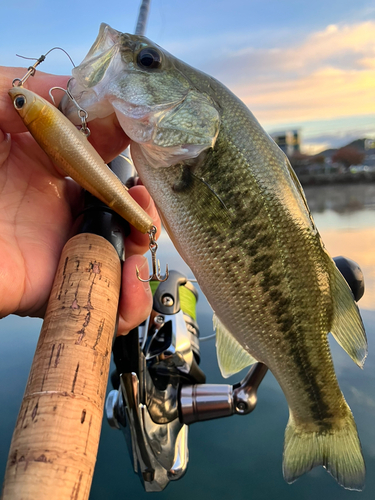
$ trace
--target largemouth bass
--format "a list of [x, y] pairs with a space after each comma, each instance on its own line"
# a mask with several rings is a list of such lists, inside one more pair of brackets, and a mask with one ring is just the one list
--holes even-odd
[[[97, 39], [82, 64], [73, 70], [72, 94], [91, 117], [102, 117], [115, 112], [122, 127], [131, 140], [131, 153], [140, 177], [158, 206], [165, 227], [179, 252], [191, 268], [215, 312], [218, 361], [225, 377], [258, 360], [266, 364], [278, 381], [287, 399], [290, 415], [285, 434], [283, 470], [286, 481], [291, 482], [315, 466], [323, 465], [344, 488], [361, 490], [364, 484], [365, 466], [353, 416], [340, 390], [335, 374], [327, 338], [329, 331], [358, 365], [363, 365], [367, 352], [367, 342], [361, 319], [349, 287], [326, 251], [310, 214], [303, 191], [286, 157], [261, 127], [248, 108], [221, 83], [177, 59], [146, 38], [121, 33], [103, 24]], [[61, 106], [65, 114], [74, 117], [70, 104], [66, 99]]]
[[56, 165], [85, 189], [106, 204], [140, 231], [146, 233], [154, 226], [151, 218], [130, 195], [126, 187], [121, 181], [110, 169], [84, 135], [53, 105], [35, 93], [22, 87], [14, 87], [8, 91], [15, 108], [33, 137]]

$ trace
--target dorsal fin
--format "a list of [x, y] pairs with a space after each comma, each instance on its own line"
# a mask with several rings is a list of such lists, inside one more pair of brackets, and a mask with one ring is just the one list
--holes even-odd
[[334, 302], [335, 306], [331, 332], [335, 339], [359, 367], [363, 367], [367, 354], [367, 340], [363, 324], [357, 305], [354, 300], [352, 293], [346, 281], [332, 261], [334, 269], [333, 273], [331, 274], [332, 292], [336, 300]]

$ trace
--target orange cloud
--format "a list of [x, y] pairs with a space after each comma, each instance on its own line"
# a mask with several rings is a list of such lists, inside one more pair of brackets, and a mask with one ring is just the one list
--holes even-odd
[[351, 25], [329, 25], [324, 31], [315, 33], [310, 35], [303, 44], [298, 47], [289, 49], [287, 57], [291, 67], [306, 66], [313, 62], [318, 64], [331, 59], [335, 60], [339, 56], [343, 57], [351, 55], [356, 62], [356, 55], [360, 57], [365, 53], [375, 58], [375, 43], [374, 38], [375, 26], [375, 22], [370, 21]]
[[324, 68], [301, 78], [262, 84], [237, 87], [232, 87], [234, 91], [250, 108], [261, 122], [272, 124], [295, 121], [338, 118], [353, 115], [362, 115], [375, 114], [375, 70], [348, 71], [331, 68]]
[[248, 48], [227, 54], [227, 61], [220, 66], [225, 69], [216, 68], [216, 74], [247, 104], [261, 122], [270, 125], [289, 122], [338, 118], [346, 116], [375, 114], [375, 21], [370, 21], [351, 25], [330, 25], [323, 31], [311, 34], [300, 44], [294, 47], [276, 48], [267, 50]]

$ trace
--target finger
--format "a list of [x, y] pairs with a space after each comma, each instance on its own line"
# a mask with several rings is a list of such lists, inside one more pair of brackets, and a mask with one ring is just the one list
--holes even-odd
[[[156, 237], [160, 236], [161, 226], [161, 222], [155, 205], [151, 197], [145, 187], [140, 185], [132, 187], [129, 191], [130, 194], [141, 207], [150, 215], [157, 230]], [[142, 233], [131, 226], [131, 231], [126, 240], [126, 255], [129, 256], [135, 254], [143, 254], [149, 249], [149, 235]]]
[[122, 129], [115, 114], [114, 113], [104, 118], [99, 118], [89, 121], [88, 125], [91, 133], [89, 140], [104, 160], [107, 163], [111, 161], [128, 147], [130, 140], [126, 135]]
[[11, 142], [9, 134], [5, 134], [0, 128], [0, 168], [8, 157], [11, 149]]
[[137, 278], [136, 271], [136, 267], [138, 268], [142, 279], [148, 279], [149, 275], [148, 263], [146, 258], [141, 255], [135, 255], [126, 259], [123, 267], [122, 282], [122, 289], [119, 304], [119, 321], [117, 335], [124, 335], [144, 321], [150, 313], [152, 308], [152, 295], [149, 283], [143, 283]]

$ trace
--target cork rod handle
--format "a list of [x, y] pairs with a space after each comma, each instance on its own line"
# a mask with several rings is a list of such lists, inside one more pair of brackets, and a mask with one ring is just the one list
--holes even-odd
[[81, 500], [88, 499], [95, 465], [100, 434], [114, 331], [116, 324], [121, 276], [121, 266], [119, 257], [113, 245], [99, 235], [84, 233], [71, 238], [63, 249], [15, 429], [8, 459], [2, 497], [3, 500]]

